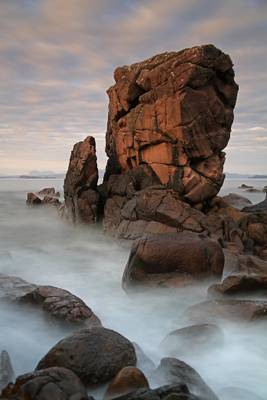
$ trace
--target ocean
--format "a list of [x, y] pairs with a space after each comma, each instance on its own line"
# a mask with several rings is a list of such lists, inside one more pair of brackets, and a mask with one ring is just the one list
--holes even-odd
[[[25, 205], [26, 193], [52, 186], [62, 192], [63, 180], [0, 179], [0, 273], [18, 276], [30, 282], [57, 286], [69, 290], [84, 300], [100, 318], [104, 326], [116, 330], [141, 346], [147, 355], [157, 364], [164, 355], [158, 345], [170, 331], [184, 326], [183, 313], [188, 306], [206, 300], [207, 283], [191, 287], [166, 291], [152, 291], [129, 296], [121, 289], [121, 278], [127, 261], [129, 250], [120, 246], [96, 228], [82, 227], [75, 227], [61, 220], [54, 209], [45, 207], [30, 208]], [[182, 360], [188, 363], [198, 371], [206, 382], [216, 393], [224, 387], [235, 386], [250, 390], [267, 399], [267, 357], [266, 324], [255, 325], [237, 324], [221, 324], [224, 334], [224, 345], [220, 348], [210, 348], [206, 354], [197, 355], [189, 349], [183, 355]], [[0, 351], [6, 349], [11, 357], [16, 374], [26, 373], [34, 369], [41, 357], [60, 339], [66, 335], [66, 331], [48, 322], [40, 312], [30, 312], [20, 306], [5, 306], [0, 303]], [[220, 194], [224, 195], [232, 192], [242, 194], [255, 203], [264, 199], [265, 193], [251, 193], [237, 188], [243, 183], [259, 188], [267, 185], [267, 180], [245, 179], [226, 179]]]

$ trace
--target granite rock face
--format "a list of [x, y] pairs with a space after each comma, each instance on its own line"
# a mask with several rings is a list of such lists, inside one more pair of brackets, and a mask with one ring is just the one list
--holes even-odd
[[238, 88], [234, 80], [233, 64], [230, 57], [211, 45], [204, 45], [176, 52], [159, 54], [147, 60], [132, 65], [117, 68], [114, 73], [116, 83], [108, 90], [109, 100], [109, 111], [106, 141], [106, 151], [109, 159], [106, 171], [106, 178], [115, 173], [123, 173], [142, 165], [149, 164], [162, 184], [177, 190], [185, 200], [193, 204], [201, 203], [217, 194], [224, 180], [223, 170], [224, 158], [223, 151], [229, 140]]
[[98, 174], [95, 139], [89, 135], [84, 141], [75, 144], [71, 153], [69, 165], [65, 179], [64, 184], [65, 210], [65, 215], [75, 222], [95, 223], [97, 219], [97, 212], [99, 196], [96, 191], [98, 179]]

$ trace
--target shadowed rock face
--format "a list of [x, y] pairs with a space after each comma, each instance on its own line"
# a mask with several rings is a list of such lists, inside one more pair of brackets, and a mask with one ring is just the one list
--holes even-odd
[[79, 378], [71, 371], [65, 368], [53, 367], [55, 368], [50, 368], [25, 374], [18, 377], [14, 385], [8, 385], [3, 391], [1, 398], [17, 400], [21, 399], [34, 400], [54, 400], [52, 399], [69, 400], [73, 399], [78, 400], [89, 400], [86, 390]]
[[205, 45], [183, 50], [179, 52], [164, 53], [139, 63], [117, 68], [114, 74], [116, 83], [108, 90], [109, 100], [109, 113], [106, 140], [106, 151], [109, 158], [105, 179], [115, 173], [128, 171], [144, 164], [149, 164], [162, 184], [170, 186], [180, 192], [184, 199], [193, 204], [200, 203], [216, 195], [224, 180], [223, 170], [224, 158], [223, 151], [229, 140], [238, 88], [234, 80], [234, 73], [230, 57], [211, 45]]
[[97, 217], [98, 195], [96, 191], [98, 178], [98, 171], [96, 159], [96, 152], [95, 139], [89, 135], [83, 142], [79, 142], [74, 145], [71, 155], [68, 170], [65, 178], [64, 185], [65, 209], [65, 214], [75, 222], [95, 223]]

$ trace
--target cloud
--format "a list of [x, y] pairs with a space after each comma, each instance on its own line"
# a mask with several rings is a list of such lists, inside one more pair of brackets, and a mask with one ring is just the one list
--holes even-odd
[[[242, 168], [239, 149], [255, 149], [266, 144], [264, 139], [257, 140], [253, 132], [260, 138], [267, 123], [266, 105], [267, 101], [266, 81], [267, 77], [266, 41], [267, 31], [266, 21], [267, 13], [266, 2], [258, 0], [221, 1], [217, 0], [170, 0], [166, 2], [158, 0], [41, 0], [1, 0], [0, 22], [0, 101], [1, 113], [0, 136], [0, 170], [8, 170], [14, 164], [19, 172], [26, 172], [30, 169], [66, 169], [72, 144], [90, 134], [96, 135], [99, 164], [102, 169], [105, 164], [104, 141], [106, 126], [108, 100], [105, 91], [113, 82], [113, 71], [116, 66], [128, 64], [167, 50], [175, 50], [203, 43], [213, 43], [231, 55], [235, 65], [236, 79], [240, 86], [232, 136], [227, 157], [237, 170]], [[246, 162], [247, 168], [258, 168], [257, 172], [265, 172], [263, 158], [256, 156], [256, 149]]]

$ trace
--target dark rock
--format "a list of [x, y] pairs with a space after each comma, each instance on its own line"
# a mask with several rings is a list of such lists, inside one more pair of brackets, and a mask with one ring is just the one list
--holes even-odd
[[64, 185], [65, 209], [65, 213], [67, 217], [71, 218], [73, 222], [96, 223], [98, 216], [98, 206], [99, 196], [97, 192], [98, 171], [96, 159], [96, 154], [95, 139], [89, 135], [84, 141], [76, 143], [73, 148], [70, 159], [68, 170], [65, 178]]
[[42, 201], [43, 204], [52, 205], [58, 207], [62, 206], [61, 205], [61, 203], [57, 197], [49, 196], [50, 195], [45, 195]]
[[8, 302], [13, 302], [26, 304], [30, 304], [43, 310], [50, 316], [59, 321], [77, 326], [90, 326], [101, 325], [100, 321], [90, 308], [80, 299], [71, 293], [63, 289], [50, 286], [38, 286], [27, 282], [19, 278], [0, 274], [0, 300]]
[[41, 205], [42, 203], [41, 197], [40, 199], [35, 193], [30, 192], [30, 193], [27, 194], [27, 197], [26, 204], [32, 206]]
[[223, 333], [219, 327], [213, 324], [198, 324], [178, 329], [173, 331], [168, 334], [161, 343], [160, 346], [168, 356], [180, 356], [184, 354], [197, 354], [200, 352], [206, 351], [211, 347], [220, 347], [224, 341], [224, 337]]
[[208, 292], [211, 297], [218, 298], [222, 297], [224, 295], [237, 295], [258, 293], [259, 294], [261, 293], [267, 295], [267, 275], [256, 275], [252, 274], [248, 275], [242, 274], [237, 275], [231, 275], [226, 277], [221, 284], [215, 284], [209, 287]]
[[37, 193], [38, 195], [45, 196], [58, 197], [59, 193], [58, 191], [57, 193], [54, 187], [49, 187], [51, 188], [45, 188], [41, 190], [38, 192]]
[[79, 378], [71, 371], [65, 368], [53, 367], [55, 368], [50, 368], [25, 374], [18, 377], [14, 385], [7, 386], [3, 391], [1, 398], [5, 399], [22, 400], [92, 400], [88, 396], [85, 388]]
[[119, 371], [118, 373], [112, 380], [109, 384], [107, 390], [105, 394], [104, 399], [109, 400], [138, 390], [139, 389], [149, 389], [149, 384], [146, 377], [141, 370], [135, 367], [126, 367]]
[[263, 212], [267, 213], [267, 192], [266, 195], [265, 199], [261, 202], [257, 204], [250, 206], [244, 207], [242, 211], [247, 212], [253, 213], [256, 212]]
[[219, 244], [203, 236], [187, 232], [182, 233], [166, 233], [163, 235], [147, 235], [135, 242], [132, 247], [128, 262], [125, 269], [123, 277], [123, 287], [126, 289], [139, 285], [170, 287], [178, 287], [200, 279], [212, 277], [221, 277], [224, 263], [224, 256], [221, 248]]
[[166, 385], [159, 387], [155, 389], [140, 389], [136, 392], [117, 397], [117, 400], [204, 400], [201, 396], [201, 398], [190, 393], [186, 385], [184, 384], [176, 384], [172, 385]]
[[227, 195], [222, 197], [222, 198], [228, 205], [236, 208], [240, 210], [247, 206], [251, 205], [252, 204], [251, 201], [243, 196], [234, 193], [230, 193]]
[[191, 393], [202, 398], [206, 400], [218, 400], [218, 398], [215, 394], [204, 381], [200, 375], [190, 366], [184, 362], [179, 360], [175, 358], [163, 358], [155, 372], [156, 376], [163, 382], [169, 384], [179, 384], [186, 385]]
[[241, 186], [239, 186], [239, 188], [244, 189], [253, 189], [253, 186], [244, 184], [241, 184]]
[[0, 393], [1, 395], [1, 390], [6, 387], [9, 383], [13, 382], [15, 378], [15, 375], [9, 355], [7, 351], [3, 350], [0, 355]]
[[74, 334], [63, 339], [54, 346], [41, 360], [37, 366], [36, 370], [55, 366], [68, 368], [78, 375], [84, 384], [88, 385], [100, 384], [108, 381], [114, 377], [121, 369], [127, 366], [135, 366], [136, 362], [136, 357], [134, 348], [131, 342], [117, 332], [103, 328], [92, 328], [82, 330], [74, 333]]
[[247, 322], [261, 320], [267, 318], [267, 301], [245, 300], [221, 299], [223, 300], [210, 300], [194, 305], [190, 307], [186, 310], [185, 315], [190, 321], [194, 321], [196, 323], [213, 323], [223, 319], [238, 322], [244, 321]]

